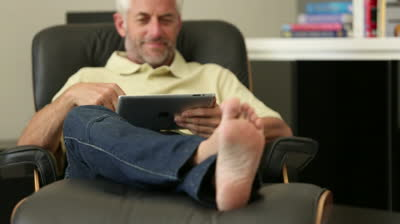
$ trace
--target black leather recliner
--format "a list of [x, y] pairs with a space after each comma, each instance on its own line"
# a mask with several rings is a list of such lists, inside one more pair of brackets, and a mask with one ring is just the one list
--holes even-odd
[[[251, 223], [293, 223], [300, 224], [321, 223], [325, 216], [326, 207], [330, 204], [331, 196], [330, 191], [311, 184], [297, 183], [288, 183], [289, 176], [294, 176], [304, 168], [313, 158], [317, 150], [317, 143], [310, 139], [295, 137], [277, 139], [268, 145], [263, 156], [259, 174], [265, 183], [259, 192], [259, 197], [244, 208], [222, 213], [215, 210], [203, 207], [185, 195], [163, 192], [145, 191], [103, 180], [57, 180], [56, 164], [52, 154], [35, 146], [26, 146], [9, 149], [0, 152], [0, 167], [22, 164], [31, 164], [35, 169], [35, 185], [38, 191], [20, 202], [14, 209], [12, 223], [18, 224], [25, 223], [100, 223]], [[37, 111], [50, 102], [52, 98], [70, 76], [83, 67], [103, 66], [114, 50], [123, 50], [123, 41], [116, 32], [112, 24], [85, 24], [83, 25], [63, 25], [45, 29], [36, 35], [33, 42], [33, 80], [35, 107]], [[245, 45], [242, 34], [232, 25], [222, 21], [185, 21], [176, 46], [187, 61], [195, 61], [203, 63], [217, 63], [233, 71], [246, 86], [252, 87]], [[279, 179], [284, 179], [284, 183], [275, 183]], [[39, 186], [45, 186], [39, 190]]]

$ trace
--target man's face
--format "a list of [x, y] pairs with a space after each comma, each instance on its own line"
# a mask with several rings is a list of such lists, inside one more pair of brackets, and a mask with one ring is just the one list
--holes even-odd
[[131, 6], [124, 19], [125, 39], [125, 46], [129, 59], [140, 64], [147, 63], [155, 67], [171, 64], [173, 59], [176, 45], [177, 36], [181, 27], [181, 18], [177, 10], [176, 4], [176, 0], [131, 0]]

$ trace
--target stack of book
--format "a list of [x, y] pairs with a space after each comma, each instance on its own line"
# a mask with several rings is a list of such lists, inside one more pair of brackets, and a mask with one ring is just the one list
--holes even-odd
[[305, 12], [299, 15], [297, 23], [293, 24], [286, 24], [282, 26], [281, 31], [282, 37], [353, 37], [357, 38], [372, 37], [388, 37], [400, 35], [400, 0], [350, 0], [346, 1], [334, 1], [326, 2], [306, 3]]
[[297, 23], [293, 24], [286, 24], [282, 26], [281, 33], [282, 37], [345, 37], [352, 36], [353, 10], [353, 6], [351, 1], [346, 2], [335, 2], [307, 3], [305, 9], [305, 13], [299, 15]]

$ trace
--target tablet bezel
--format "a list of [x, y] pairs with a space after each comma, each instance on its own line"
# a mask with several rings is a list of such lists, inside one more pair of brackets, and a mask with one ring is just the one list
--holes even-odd
[[119, 96], [118, 100], [117, 113], [123, 118], [133, 125], [135, 126], [153, 130], [169, 130], [180, 129], [174, 121], [174, 115], [182, 112], [188, 109], [203, 107], [208, 107], [206, 108], [214, 107], [216, 102], [215, 94], [209, 93], [204, 93], [200, 94], [178, 94], [156, 95], [130, 96], [122, 95], [124, 96]]

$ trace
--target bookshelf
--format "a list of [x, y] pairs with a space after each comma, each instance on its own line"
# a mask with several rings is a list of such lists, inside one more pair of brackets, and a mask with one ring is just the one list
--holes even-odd
[[271, 60], [275, 61], [294, 60], [400, 60], [400, 38], [396, 38], [391, 38], [246, 38], [246, 44], [250, 60]]
[[[373, 0], [346, 0], [353, 3], [353, 19], [351, 37], [339, 38], [250, 38], [246, 40], [249, 56], [254, 61], [265, 61], [279, 63], [288, 68], [291, 74], [285, 74], [290, 77], [292, 124], [297, 135], [313, 138], [320, 142], [320, 152], [315, 160], [305, 172], [303, 181], [317, 184], [333, 190], [336, 203], [362, 207], [385, 209], [391, 211], [400, 211], [400, 151], [400, 112], [400, 37], [393, 37], [396, 24], [400, 24], [400, 0], [376, 0], [376, 20], [366, 19], [374, 15]], [[333, 2], [330, 0], [299, 0], [299, 13], [303, 13], [307, 3], [324, 2]], [[373, 28], [376, 22], [376, 30]]]
[[[258, 38], [247, 38], [246, 43], [250, 59], [254, 62], [273, 64], [274, 68], [270, 70], [265, 66], [263, 76], [290, 77], [288, 84], [290, 92], [290, 109], [292, 113], [292, 126], [296, 135], [313, 138], [320, 143], [319, 154], [301, 176], [303, 181], [331, 189], [334, 193], [336, 203], [360, 207], [383, 209], [391, 211], [400, 211], [400, 151], [400, 115], [400, 38]], [[282, 101], [288, 100], [282, 97]], [[279, 66], [280, 70], [274, 69]]]

